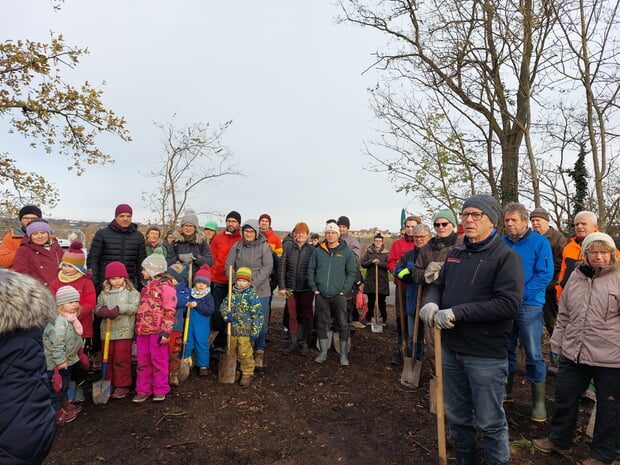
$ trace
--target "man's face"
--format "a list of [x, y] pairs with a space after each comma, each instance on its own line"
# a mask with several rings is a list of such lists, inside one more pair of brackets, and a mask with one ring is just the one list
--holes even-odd
[[543, 235], [548, 231], [550, 223], [549, 221], [543, 218], [538, 217], [534, 217], [530, 219], [530, 220], [532, 227], [533, 230], [538, 233]]
[[578, 239], [583, 239], [589, 234], [597, 230], [597, 224], [592, 221], [590, 215], [579, 215], [575, 218], [574, 223], [575, 234]]
[[39, 217], [33, 214], [26, 214], [28, 215], [24, 215], [21, 219], [21, 224], [23, 229], [25, 229], [32, 220], [39, 219]]
[[374, 238], [373, 243], [376, 250], [379, 250], [383, 244], [383, 239], [381, 238]]
[[450, 236], [454, 230], [454, 226], [445, 218], [438, 218], [434, 223], [434, 228], [436, 232], [437, 237], [442, 238]]
[[413, 230], [418, 224], [418, 222], [414, 220], [410, 220], [405, 223], [405, 234], [408, 236], [413, 236]]
[[494, 226], [487, 215], [482, 210], [472, 207], [468, 207], [461, 212], [461, 217], [464, 233], [471, 243], [482, 242], [485, 239], [490, 235], [494, 228]]
[[236, 219], [232, 218], [228, 218], [227, 220], [226, 218], [226, 230], [231, 233], [239, 229], [240, 223]]
[[425, 229], [421, 229], [413, 234], [414, 241], [415, 247], [419, 248], [423, 247], [430, 239], [430, 234], [426, 233]]
[[337, 244], [339, 241], [339, 236], [337, 232], [329, 230], [325, 232], [325, 238], [329, 246], [333, 246]]
[[263, 218], [259, 220], [259, 227], [261, 231], [265, 231], [269, 229], [270, 225], [269, 219]]
[[132, 221], [132, 215], [129, 213], [122, 213], [115, 217], [115, 219], [117, 224], [122, 227], [125, 228], [130, 226]]
[[253, 241], [257, 238], [256, 237], [257, 234], [255, 230], [249, 227], [247, 227], [243, 229], [243, 238], [247, 241]]
[[348, 233], [349, 229], [347, 226], [343, 225], [338, 225], [339, 231], [340, 231], [340, 235], [343, 235]]
[[528, 220], [522, 218], [518, 211], [513, 211], [511, 212], [507, 212], [504, 217], [504, 225], [507, 232], [509, 236], [513, 239], [517, 238], [527, 230], [528, 224]]

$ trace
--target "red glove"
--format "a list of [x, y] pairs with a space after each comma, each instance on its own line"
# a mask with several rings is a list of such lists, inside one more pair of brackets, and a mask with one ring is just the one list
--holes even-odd
[[83, 348], [80, 347], [78, 351], [79, 363], [80, 368], [84, 370], [88, 370], [90, 365], [88, 356], [85, 354]]
[[61, 392], [62, 388], [62, 377], [58, 371], [58, 367], [54, 367], [53, 372], [52, 378], [52, 382], [53, 388], [55, 393]]

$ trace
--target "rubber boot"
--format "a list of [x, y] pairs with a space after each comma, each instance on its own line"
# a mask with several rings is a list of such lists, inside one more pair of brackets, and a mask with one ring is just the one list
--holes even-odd
[[538, 422], [543, 422], [547, 420], [546, 410], [545, 405], [545, 383], [531, 383], [532, 401], [531, 420]]
[[514, 377], [514, 373], [509, 373], [508, 375], [507, 382], [505, 386], [505, 391], [504, 395], [503, 402], [507, 403], [514, 402], [513, 391]]
[[347, 356], [347, 349], [348, 341], [346, 340], [340, 340], [340, 365], [344, 366], [348, 366], [349, 362]]
[[283, 354], [291, 354], [298, 351], [298, 334], [299, 333], [290, 331], [289, 333], [290, 337], [290, 345], [286, 348], [283, 350]]
[[324, 339], [320, 339], [318, 340], [320, 351], [319, 355], [315, 358], [315, 362], [319, 363], [323, 363], [326, 361], [327, 357], [327, 353], [329, 346], [329, 340], [330, 339], [326, 338]]
[[303, 340], [303, 344], [301, 350], [301, 354], [305, 356], [309, 353], [310, 349], [311, 333], [306, 333], [308, 334], [304, 334]]

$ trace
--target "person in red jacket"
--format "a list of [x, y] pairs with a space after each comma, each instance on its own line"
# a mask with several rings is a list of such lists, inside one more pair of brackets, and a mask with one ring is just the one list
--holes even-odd
[[[241, 216], [237, 211], [232, 211], [226, 216], [225, 225], [225, 230], [214, 237], [210, 245], [213, 258], [212, 277], [212, 292], [214, 300], [215, 308], [219, 309], [222, 302], [227, 294], [228, 288], [228, 271], [225, 266], [227, 257], [232, 246], [243, 239], [240, 234]], [[224, 348], [226, 344], [226, 338], [224, 322], [220, 312], [216, 310], [211, 319], [212, 331], [219, 331], [213, 342], [214, 347], [212, 352], [214, 355], [224, 352]]]
[[[395, 241], [392, 245], [388, 256], [387, 263], [388, 269], [393, 275], [397, 264], [402, 256], [407, 252], [413, 249], [415, 246], [413, 229], [422, 222], [421, 218], [417, 216], [410, 216], [405, 219], [405, 234], [402, 238]], [[396, 350], [393, 355], [391, 363], [395, 365], [402, 365], [402, 354], [400, 349], [401, 345], [401, 332], [400, 318], [396, 317], [397, 329], [397, 341]], [[403, 298], [406, 292], [407, 284], [402, 282], [396, 278], [393, 279], [396, 286], [395, 303], [397, 314], [400, 308], [400, 289], [402, 289]], [[406, 308], [405, 302], [403, 302], [403, 308]]]
[[13, 270], [19, 273], [30, 275], [48, 287], [55, 278], [58, 270], [58, 266], [62, 258], [63, 251], [58, 242], [51, 234], [51, 230], [49, 224], [43, 220], [37, 220], [31, 222], [26, 229], [27, 236], [23, 238], [22, 242], [15, 255], [13, 263]]

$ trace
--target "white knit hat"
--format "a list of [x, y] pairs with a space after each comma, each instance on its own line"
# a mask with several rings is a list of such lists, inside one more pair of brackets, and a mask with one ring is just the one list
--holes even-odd
[[582, 249], [584, 256], [588, 249], [592, 246], [594, 242], [599, 241], [604, 243], [610, 248], [614, 251], [616, 251], [615, 241], [608, 235], [604, 233], [600, 232], [594, 232], [589, 234], [585, 238], [582, 243]]
[[142, 267], [148, 272], [151, 277], [154, 277], [167, 271], [167, 264], [166, 259], [163, 255], [163, 252], [160, 252], [161, 248], [157, 248], [155, 251], [142, 262]]
[[336, 223], [330, 222], [329, 224], [328, 222], [325, 228], [325, 232], [330, 231], [334, 231], [338, 233], [338, 236], [340, 236], [340, 231], [338, 226]]

